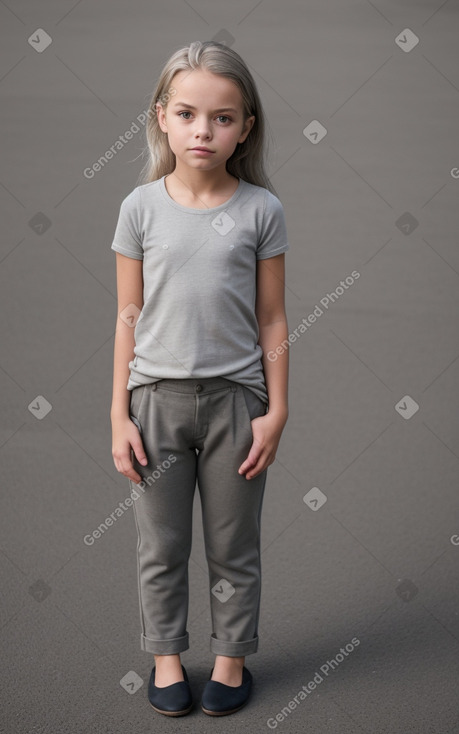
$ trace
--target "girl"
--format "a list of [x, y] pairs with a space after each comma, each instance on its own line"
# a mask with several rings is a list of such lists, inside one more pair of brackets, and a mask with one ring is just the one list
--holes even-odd
[[149, 107], [147, 133], [150, 161], [146, 179], [122, 201], [112, 247], [116, 252], [118, 307], [114, 353], [113, 397], [111, 411], [113, 460], [118, 471], [130, 480], [138, 540], [138, 578], [142, 650], [155, 654], [148, 690], [149, 701], [157, 712], [175, 717], [190, 712], [193, 702], [187, 674], [179, 655], [188, 648], [188, 563], [191, 547], [193, 498], [197, 481], [200, 494], [206, 556], [209, 571], [212, 630], [209, 649], [217, 656], [201, 699], [202, 710], [211, 716], [234, 713], [248, 701], [253, 677], [244, 665], [245, 656], [257, 652], [261, 584], [260, 518], [268, 465], [272, 464], [288, 415], [288, 349], [275, 350], [288, 336], [284, 302], [284, 252], [289, 248], [283, 209], [264, 171], [264, 115], [254, 81], [241, 56], [221, 43], [196, 41], [174, 53], [163, 69]]

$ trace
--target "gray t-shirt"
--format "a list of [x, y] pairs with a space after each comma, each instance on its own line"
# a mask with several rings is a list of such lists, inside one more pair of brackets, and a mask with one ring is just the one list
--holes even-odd
[[166, 378], [184, 379], [220, 376], [245, 385], [252, 390], [267, 404], [268, 398], [261, 358], [263, 349], [257, 343], [259, 334], [255, 311], [256, 285], [256, 260], [275, 256], [289, 249], [284, 213], [280, 200], [266, 189], [240, 179], [238, 187], [232, 197], [220, 206], [204, 209], [189, 208], [178, 203], [168, 194], [163, 177], [152, 182], [136, 187], [122, 202], [111, 249], [131, 258], [143, 260], [144, 304], [135, 327], [135, 358], [129, 363], [130, 373], [127, 389]]

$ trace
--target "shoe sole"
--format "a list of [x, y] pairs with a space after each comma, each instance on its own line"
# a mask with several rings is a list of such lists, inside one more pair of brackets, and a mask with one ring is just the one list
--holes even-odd
[[181, 716], [188, 714], [192, 709], [193, 708], [193, 704], [189, 707], [186, 709], [179, 711], [170, 711], [162, 710], [154, 706], [150, 701], [149, 703], [155, 711], [161, 714], [174, 717]]
[[221, 716], [231, 714], [236, 712], [243, 708], [248, 702], [249, 701], [245, 701], [243, 704], [235, 708], [230, 710], [220, 711], [216, 711], [208, 710], [201, 706], [203, 712], [207, 714], [207, 715], [216, 716]]

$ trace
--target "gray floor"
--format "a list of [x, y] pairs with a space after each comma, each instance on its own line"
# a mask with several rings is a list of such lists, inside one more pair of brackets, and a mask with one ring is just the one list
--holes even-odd
[[[2, 296], [0, 379], [2, 494], [0, 657], [3, 731], [39, 734], [188, 731], [318, 732], [327, 734], [458, 733], [459, 605], [458, 217], [459, 165], [457, 134], [459, 123], [458, 4], [452, 0], [389, 1], [183, 2], [14, 2], [1, 2], [2, 166], [0, 200], [4, 234], [0, 258], [0, 289]], [[172, 52], [190, 41], [224, 38], [249, 64], [260, 91], [274, 140], [269, 172], [285, 210], [291, 247], [287, 257], [287, 309], [291, 332], [315, 310], [317, 318], [291, 346], [290, 416], [275, 463], [270, 467], [263, 514], [263, 587], [259, 652], [245, 660], [256, 682], [247, 708], [216, 721], [197, 708], [190, 716], [173, 721], [154, 712], [145, 696], [153, 657], [140, 651], [136, 567], [136, 532], [131, 508], [91, 547], [83, 541], [128, 494], [127, 480], [116, 472], [111, 455], [110, 407], [116, 298], [115, 257], [110, 247], [121, 200], [134, 188], [141, 168], [142, 133], [137, 135], [91, 179], [84, 175], [147, 106], [159, 69]], [[197, 492], [190, 578], [189, 649], [183, 656], [197, 700], [211, 668], [208, 585]], [[320, 123], [327, 134], [312, 143], [309, 131]], [[315, 679], [304, 701], [296, 694]], [[51, 44], [39, 52], [46, 31]]]

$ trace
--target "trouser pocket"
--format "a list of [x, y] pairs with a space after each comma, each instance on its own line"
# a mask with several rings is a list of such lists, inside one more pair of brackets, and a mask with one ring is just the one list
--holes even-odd
[[141, 415], [141, 409], [145, 392], [147, 385], [142, 385], [134, 388], [131, 392], [129, 408], [129, 415], [130, 419], [136, 426], [141, 434], [143, 433], [142, 427], [140, 415]]
[[265, 402], [254, 393], [251, 389], [244, 385], [240, 385], [241, 389], [244, 399], [246, 410], [250, 420], [263, 415], [266, 413], [266, 406]]

